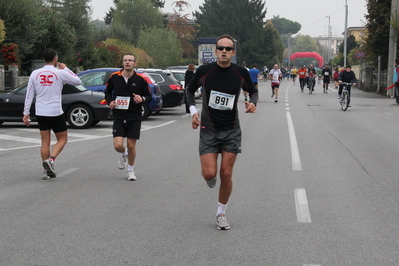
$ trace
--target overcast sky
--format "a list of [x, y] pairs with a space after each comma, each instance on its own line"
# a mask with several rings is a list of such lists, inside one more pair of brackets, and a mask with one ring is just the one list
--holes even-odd
[[[345, 0], [319, 0], [315, 1], [299, 0], [266, 0], [267, 13], [266, 14], [266, 20], [278, 15], [282, 18], [285, 18], [300, 23], [302, 26], [300, 34], [309, 35], [313, 37], [324, 36], [328, 36], [328, 25], [329, 21], [328, 16], [330, 17], [330, 23], [333, 36], [341, 36], [345, 29]], [[348, 6], [348, 27], [364, 26], [366, 21], [364, 17], [366, 13], [366, 0], [347, 0]], [[91, 4], [93, 11], [92, 18], [103, 20], [105, 14], [113, 4], [113, 0], [91, 0]], [[188, 0], [191, 7], [184, 12], [190, 14], [194, 11], [199, 9], [198, 7], [204, 3], [204, 0]], [[173, 9], [172, 4], [177, 0], [165, 0], [165, 7], [163, 11], [173, 13]]]

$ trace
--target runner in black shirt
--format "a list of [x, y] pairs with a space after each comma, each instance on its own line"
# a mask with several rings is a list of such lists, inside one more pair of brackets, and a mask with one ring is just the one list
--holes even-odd
[[[217, 62], [200, 66], [197, 70], [186, 91], [188, 102], [190, 106], [190, 112], [192, 116], [192, 127], [195, 129], [200, 126], [200, 141], [199, 148], [202, 171], [202, 174], [209, 187], [214, 187], [216, 183], [216, 177], [218, 168], [217, 163], [218, 154], [222, 153], [222, 159], [220, 169], [220, 178], [221, 182], [219, 192], [219, 198], [217, 216], [217, 228], [226, 230], [230, 228], [225, 216], [225, 211], [228, 200], [232, 191], [232, 172], [237, 154], [241, 152], [241, 131], [238, 116], [237, 104], [241, 89], [249, 93], [250, 98], [249, 102], [245, 101], [246, 113], [255, 113], [258, 96], [258, 91], [255, 87], [249, 75], [248, 70], [244, 67], [231, 63], [231, 59], [235, 54], [233, 37], [227, 35], [223, 35], [217, 39], [216, 48]], [[194, 93], [202, 85], [202, 107], [201, 122], [199, 119], [199, 115], [195, 106], [195, 100]]]
[[[144, 77], [134, 71], [136, 65], [135, 56], [131, 54], [127, 54], [123, 56], [123, 69], [112, 74], [107, 84], [105, 92], [105, 98], [108, 104], [113, 111], [114, 120], [113, 127], [114, 149], [122, 155], [118, 163], [118, 169], [123, 170], [128, 162], [127, 179], [131, 181], [137, 180], [133, 168], [136, 155], [136, 143], [140, 136], [142, 115], [142, 104], [152, 100], [150, 89]], [[124, 138], [127, 138], [127, 151], [124, 146]]]

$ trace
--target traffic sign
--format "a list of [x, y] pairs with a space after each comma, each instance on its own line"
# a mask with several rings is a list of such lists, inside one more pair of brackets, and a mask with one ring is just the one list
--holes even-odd
[[365, 55], [364, 52], [360, 51], [359, 50], [356, 54], [356, 57], [359, 59], [363, 59]]

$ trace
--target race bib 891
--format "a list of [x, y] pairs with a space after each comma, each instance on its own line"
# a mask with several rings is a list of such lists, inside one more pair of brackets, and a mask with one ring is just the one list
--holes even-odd
[[222, 92], [214, 91], [213, 90], [210, 92], [209, 107], [210, 107], [214, 109], [221, 110], [232, 110], [234, 106], [235, 96], [235, 95], [223, 93]]

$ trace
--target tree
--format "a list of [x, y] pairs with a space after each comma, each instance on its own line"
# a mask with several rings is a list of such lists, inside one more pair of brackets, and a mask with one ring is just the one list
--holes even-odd
[[[312, 39], [311, 36], [307, 35], [299, 35], [294, 39], [294, 43], [292, 51], [293, 53], [298, 52], [319, 52], [318, 47], [315, 40]], [[293, 61], [292, 65], [298, 65], [296, 66], [313, 64], [314, 59], [312, 58], [301, 58]]]
[[194, 41], [196, 35], [196, 31], [194, 27], [188, 24], [188, 14], [182, 14], [184, 11], [184, 7], [190, 7], [189, 3], [185, 1], [175, 1], [174, 3], [176, 7], [174, 15], [170, 16], [168, 22], [167, 28], [169, 28], [176, 32], [178, 38], [180, 42], [181, 46], [183, 50], [183, 57], [188, 58], [196, 56], [196, 50], [191, 43]]
[[[116, 8], [112, 7], [111, 6], [108, 12], [107, 12], [105, 17], [104, 18], [106, 25], [111, 25], [112, 21], [113, 21]], [[156, 9], [159, 9], [164, 8], [165, 1], [159, 0], [150, 0], [153, 5]], [[113, 0], [114, 4], [116, 5], [122, 0]], [[134, 1], [133, 0], [129, 0], [133, 5]]]
[[381, 65], [383, 69], [386, 69], [388, 65], [390, 23], [389, 23], [391, 15], [391, 0], [367, 0], [367, 9], [368, 13], [365, 15], [366, 21], [367, 34], [365, 40], [365, 57], [368, 62], [372, 65], [376, 67], [378, 66], [378, 56], [381, 55]]
[[181, 46], [176, 34], [173, 30], [169, 29], [159, 28], [153, 28], [141, 31], [137, 46], [138, 47], [144, 50], [152, 57], [153, 61], [154, 67], [162, 68], [166, 68], [173, 65], [179, 65], [181, 60], [182, 50]]
[[301, 27], [301, 24], [297, 23], [299, 22], [289, 20], [285, 18], [280, 18], [278, 14], [277, 18], [276, 16], [273, 16], [273, 18], [271, 20], [274, 26], [278, 31], [280, 35], [291, 35], [295, 34], [300, 31]]
[[42, 5], [35, 0], [29, 0], [7, 1], [2, 0], [0, 3], [0, 17], [4, 22], [7, 32], [4, 42], [18, 44], [21, 60], [28, 54], [32, 53], [34, 45], [43, 35], [42, 26], [44, 23], [41, 13], [42, 9]]
[[[266, 63], [265, 60], [269, 57], [268, 52], [272, 52], [268, 48], [268, 43], [275, 40], [269, 38], [264, 26], [266, 13], [265, 8], [265, 1], [261, 0], [206, 0], [203, 5], [199, 7], [200, 11], [193, 12], [193, 15], [198, 25], [198, 36], [205, 37], [216, 37], [227, 33], [237, 40], [238, 45], [237, 52], [237, 56], [240, 62], [245, 61], [248, 63], [258, 63], [258, 65]], [[281, 41], [280, 36], [274, 36], [272, 33], [269, 37], [276, 38]], [[279, 51], [272, 51], [273, 55], [277, 53], [282, 53], [282, 49]]]
[[5, 26], [4, 21], [0, 19], [0, 43], [2, 43], [4, 41], [6, 32], [5, 30]]
[[[347, 53], [348, 55], [350, 51], [358, 47], [359, 47], [359, 43], [358, 43], [353, 35], [349, 35], [347, 39]], [[343, 54], [344, 52], [344, 42], [342, 42], [338, 48], [339, 48], [339, 52]]]
[[140, 31], [144, 30], [148, 28], [163, 28], [163, 17], [158, 8], [154, 8], [154, 3], [150, 0], [134, 0], [134, 3], [130, 0], [121, 0], [116, 3], [116, 7], [112, 23], [116, 22], [117, 23], [125, 26], [128, 31], [127, 31], [131, 36], [131, 41], [135, 46], [139, 37]]
[[[77, 66], [80, 62], [76, 58], [80, 55], [87, 53], [87, 48], [93, 40], [92, 34], [93, 30], [91, 27], [90, 20], [91, 10], [89, 4], [91, 0], [47, 0], [48, 5], [50, 6], [52, 11], [56, 13], [58, 17], [63, 18], [68, 27], [72, 28], [74, 32], [74, 38], [71, 39], [67, 38], [63, 38], [74, 44], [74, 47], [70, 51], [68, 60], [74, 65], [72, 66]], [[57, 19], [56, 17], [53, 19]]]
[[280, 37], [279, 33], [270, 20], [268, 20], [264, 27], [263, 40], [266, 45], [264, 45], [263, 54], [263, 58], [262, 63], [270, 68], [275, 64], [277, 63], [277, 64], [281, 65], [282, 61], [282, 56], [283, 50], [282, 41]]

